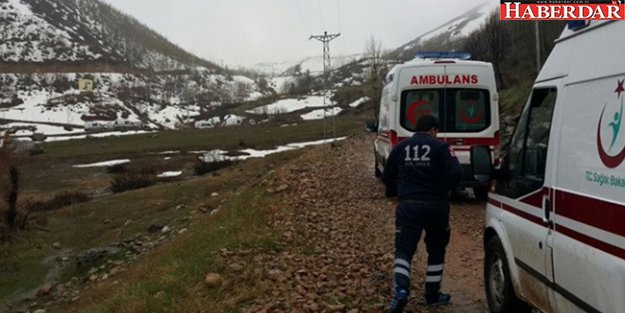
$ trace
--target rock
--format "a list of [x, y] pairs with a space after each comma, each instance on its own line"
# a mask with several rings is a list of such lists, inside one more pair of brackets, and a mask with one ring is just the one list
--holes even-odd
[[77, 264], [78, 269], [84, 269], [88, 268], [95, 267], [106, 258], [116, 255], [120, 253], [120, 249], [116, 247], [107, 247], [103, 248], [90, 249], [86, 251], [80, 252], [76, 258]]
[[206, 276], [204, 280], [204, 281], [207, 287], [211, 288], [215, 288], [220, 286], [222, 283], [222, 276], [216, 273], [211, 273], [207, 275]]
[[337, 304], [335, 305], [326, 305], [327, 309], [329, 312], [344, 311], [346, 306], [343, 304]]
[[98, 277], [97, 275], [93, 275], [89, 276], [88, 280], [91, 281], [95, 281], [99, 278]]
[[231, 265], [230, 266], [230, 267], [233, 271], [238, 272], [242, 272], [244, 270], [244, 266], [240, 264], [235, 263]]
[[108, 224], [112, 222], [112, 220], [110, 219], [106, 219], [102, 222], [105, 224]]
[[212, 210], [210, 213], [211, 216], [216, 214], [219, 213], [220, 210], [218, 209], [214, 209], [216, 210]]
[[92, 267], [88, 272], [87, 274], [90, 275], [95, 274], [98, 270], [99, 269], [95, 268]]
[[198, 209], [201, 213], [208, 213], [209, 210], [207, 208], [203, 207], [202, 207]]
[[58, 242], [54, 242], [52, 246], [54, 249], [60, 249], [61, 247], [60, 243]]
[[277, 189], [276, 187], [276, 192], [281, 192], [286, 190], [290, 187], [286, 184], [284, 184], [280, 185]]
[[126, 226], [130, 225], [132, 222], [132, 220], [128, 219], [130, 220], [126, 220], [123, 225]]
[[179, 210], [180, 210], [185, 208], [185, 205], [179, 205], [174, 209]]
[[54, 288], [54, 286], [50, 284], [47, 284], [40, 288], [39, 288], [36, 294], [36, 296], [41, 297], [47, 296], [51, 294]]
[[161, 230], [161, 233], [165, 234], [170, 232], [171, 230], [172, 229], [168, 226], [164, 226]]
[[161, 299], [159, 300], [165, 299], [166, 295], [167, 294], [163, 291], [158, 291], [153, 297], [156, 299]]
[[178, 232], [178, 234], [183, 234], [189, 230], [186, 228], [182, 228], [184, 229], [180, 229]]
[[214, 191], [211, 195], [211, 197], [218, 197], [219, 195], [219, 193], [215, 192]]
[[149, 225], [147, 229], [148, 233], [154, 233], [160, 231], [164, 228], [164, 225], [158, 224], [154, 223], [156, 224], [153, 224]]
[[36, 310], [32, 313], [46, 313], [46, 310], [44, 309], [39, 309], [37, 310]]

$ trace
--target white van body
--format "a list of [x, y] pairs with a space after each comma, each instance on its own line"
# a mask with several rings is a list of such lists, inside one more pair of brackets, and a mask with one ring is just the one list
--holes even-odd
[[438, 137], [453, 146], [465, 171], [464, 186], [477, 186], [470, 171], [470, 147], [476, 145], [487, 145], [494, 149], [499, 145], [499, 116], [497, 88], [492, 64], [484, 62], [450, 59], [427, 60], [417, 59], [394, 67], [387, 75], [381, 97], [378, 125], [378, 132], [374, 144], [376, 176], [382, 173], [388, 156], [395, 145], [414, 134], [417, 119], [423, 114], [431, 114], [440, 119], [440, 129]]
[[[591, 22], [579, 29], [565, 29], [537, 78], [509, 146], [503, 151], [505, 155], [501, 166], [502, 174], [498, 179], [488, 201], [485, 232], [487, 293], [497, 293], [498, 277], [501, 265], [507, 263], [508, 276], [516, 296], [544, 312], [588, 312], [625, 313], [625, 127], [622, 123], [625, 101], [625, 22]], [[505, 261], [497, 263], [491, 243], [499, 239], [505, 254]]]
[[95, 121], [88, 121], [87, 123], [86, 121], [84, 128], [85, 130], [90, 132], [95, 131], [101, 131], [107, 129], [107, 128], [110, 123], [111, 122]]

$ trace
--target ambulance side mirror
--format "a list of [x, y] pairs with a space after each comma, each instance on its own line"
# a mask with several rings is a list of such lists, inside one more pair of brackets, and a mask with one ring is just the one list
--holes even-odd
[[376, 121], [372, 119], [368, 119], [366, 123], [366, 127], [367, 131], [374, 133], [377, 133], [378, 129], [378, 125]]
[[471, 165], [472, 171], [475, 179], [479, 182], [485, 182], [489, 181], [492, 177], [493, 173], [493, 167], [491, 151], [488, 146], [473, 146], [470, 151]]

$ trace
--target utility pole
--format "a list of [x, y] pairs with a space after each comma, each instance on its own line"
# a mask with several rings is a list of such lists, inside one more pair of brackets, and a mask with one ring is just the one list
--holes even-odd
[[541, 68], [541, 61], [540, 36], [539, 21], [535, 21], [535, 31], [536, 51], [536, 61], [537, 77], [540, 72]]
[[[340, 36], [340, 33], [336, 34], [328, 34], [326, 30], [323, 35], [314, 35], [310, 36], [309, 40], [316, 39], [323, 43], [323, 56], [324, 60], [323, 65], [323, 86], [324, 92], [323, 101], [324, 123], [324, 143], [327, 136], [327, 121], [326, 110], [329, 87], [329, 73], [331, 66], [329, 43], [333, 40]], [[336, 138], [336, 128], [335, 119], [334, 108], [332, 108], [332, 126], [333, 138]]]

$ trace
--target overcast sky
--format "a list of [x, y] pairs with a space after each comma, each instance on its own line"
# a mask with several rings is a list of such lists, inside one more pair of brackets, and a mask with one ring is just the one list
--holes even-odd
[[327, 33], [342, 33], [331, 44], [331, 55], [339, 55], [363, 52], [366, 41], [372, 36], [381, 43], [384, 49], [396, 48], [481, 3], [492, 2], [494, 7], [496, 0], [280, 0], [103, 0], [133, 16], [188, 51], [214, 62], [232, 66], [240, 65], [247, 66], [260, 62], [279, 62], [322, 54], [322, 44], [317, 41], [309, 41], [309, 36]]

